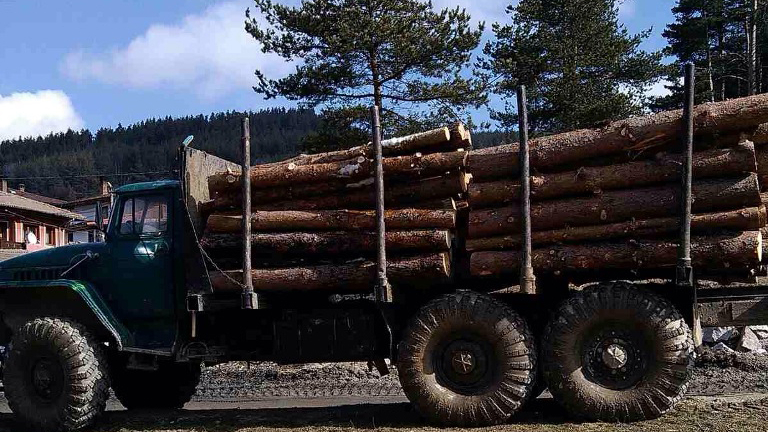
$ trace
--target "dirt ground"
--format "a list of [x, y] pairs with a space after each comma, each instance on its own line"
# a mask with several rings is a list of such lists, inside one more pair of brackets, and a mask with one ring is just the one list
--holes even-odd
[[[383, 377], [363, 363], [317, 364], [298, 366], [279, 366], [268, 363], [255, 364], [231, 363], [206, 369], [194, 400], [181, 411], [126, 412], [115, 399], [110, 400], [107, 412], [92, 431], [97, 432], [169, 432], [173, 431], [202, 432], [309, 431], [355, 431], [359, 430], [406, 431], [451, 431], [427, 426], [404, 398], [395, 374]], [[614, 424], [583, 421], [568, 415], [547, 395], [532, 402], [506, 425], [480, 430], [517, 432], [570, 431], [644, 431], [655, 432], [700, 431], [768, 431], [768, 356], [714, 352], [705, 352], [698, 360], [688, 397], [672, 412], [657, 420], [628, 424]], [[23, 431], [22, 427], [16, 424], [4, 400], [0, 397], [0, 432]]]
[[[255, 432], [279, 430], [283, 432], [304, 431], [347, 431], [370, 430], [393, 431], [451, 431], [456, 429], [443, 429], [427, 426], [411, 408], [407, 402], [385, 402], [325, 407], [277, 408], [254, 408], [247, 403], [192, 403], [188, 409], [177, 411], [142, 412], [108, 411], [95, 427], [92, 432], [138, 432], [143, 431], [164, 432]], [[507, 425], [473, 430], [518, 432], [571, 431], [681, 432], [686, 431], [765, 431], [768, 423], [768, 399], [748, 398], [737, 401], [724, 401], [710, 398], [702, 399], [688, 398], [672, 412], [658, 420], [628, 424], [584, 422], [568, 417], [552, 399], [540, 399], [533, 402]], [[1, 413], [0, 418], [0, 432], [24, 431], [14, 423], [11, 414]]]

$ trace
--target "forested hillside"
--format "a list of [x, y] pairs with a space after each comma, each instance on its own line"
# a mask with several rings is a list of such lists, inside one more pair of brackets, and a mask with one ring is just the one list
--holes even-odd
[[[104, 175], [114, 185], [169, 177], [175, 166], [176, 150], [187, 135], [195, 135], [193, 147], [232, 160], [239, 160], [240, 121], [244, 114], [237, 112], [228, 112], [179, 118], [150, 119], [127, 127], [105, 128], [92, 132], [88, 130], [72, 131], [35, 138], [13, 140], [0, 143], [0, 163], [2, 176], [8, 179], [13, 188], [23, 183], [27, 190], [49, 196], [68, 200], [93, 195], [98, 189], [98, 175]], [[301, 153], [302, 140], [318, 129], [320, 118], [313, 110], [272, 109], [250, 114], [253, 163], [269, 162]], [[505, 134], [497, 132], [474, 134], [475, 147], [482, 147], [500, 144], [505, 138]], [[125, 173], [145, 173], [131, 176]]]

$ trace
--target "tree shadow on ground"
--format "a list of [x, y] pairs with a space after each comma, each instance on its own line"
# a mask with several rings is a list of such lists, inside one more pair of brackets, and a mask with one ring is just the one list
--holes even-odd
[[[248, 428], [281, 429], [315, 427], [330, 427], [370, 429], [381, 428], [408, 429], [429, 426], [408, 403], [367, 404], [317, 408], [218, 409], [185, 410], [171, 411], [108, 411], [91, 430], [95, 432], [106, 432], [155, 431], [170, 430], [184, 432], [203, 431], [232, 432]], [[540, 399], [532, 402], [510, 421], [514, 424], [559, 424], [572, 421], [551, 399]], [[24, 429], [14, 421], [12, 414], [0, 414], [0, 432], [22, 431]], [[216, 402], [210, 404], [215, 407]]]

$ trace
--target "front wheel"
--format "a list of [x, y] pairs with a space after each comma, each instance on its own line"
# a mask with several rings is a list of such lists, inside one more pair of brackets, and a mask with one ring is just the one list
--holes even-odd
[[109, 393], [109, 379], [106, 360], [101, 347], [81, 325], [64, 319], [54, 318], [37, 318], [25, 324], [14, 334], [4, 376], [4, 387], [9, 406], [20, 421], [35, 430], [50, 431], [73, 431], [87, 427], [104, 411]]
[[489, 296], [464, 291], [441, 297], [427, 304], [413, 317], [399, 345], [398, 360], [398, 372], [405, 394], [421, 414], [433, 422], [453, 426], [478, 426], [502, 423], [518, 410], [529, 396], [536, 372], [536, 352], [531, 334], [524, 320], [512, 309]]
[[624, 283], [612, 283], [590, 288], [576, 294], [560, 307], [554, 319], [546, 328], [543, 340], [544, 375], [552, 396], [574, 414], [597, 420], [610, 421], [636, 421], [656, 418], [670, 410], [684, 395], [693, 365], [693, 343], [690, 330], [680, 313], [666, 300], [646, 290]]

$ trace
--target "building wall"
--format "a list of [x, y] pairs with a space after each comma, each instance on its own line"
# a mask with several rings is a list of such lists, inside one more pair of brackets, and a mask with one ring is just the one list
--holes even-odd
[[65, 228], [66, 220], [61, 220], [56, 223], [52, 223], [53, 219], [38, 215], [19, 215], [20, 211], [16, 209], [13, 214], [3, 213], [0, 208], [0, 237], [4, 242], [15, 243], [27, 243], [26, 233], [30, 230], [34, 233], [37, 239], [37, 243], [27, 245], [27, 250], [35, 250], [44, 248], [61, 246], [67, 244], [67, 238]]

